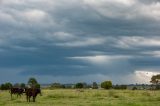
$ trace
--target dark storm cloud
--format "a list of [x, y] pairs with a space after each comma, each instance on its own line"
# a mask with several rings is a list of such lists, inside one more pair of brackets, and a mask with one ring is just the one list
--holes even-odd
[[[160, 38], [159, 36], [160, 32], [159, 27], [160, 29], [160, 4], [158, 0], [111, 0], [113, 1], [107, 0], [72, 0], [68, 1], [62, 0], [15, 0], [17, 1], [9, 0], [1, 0], [0, 5], [0, 65], [1, 69], [11, 70], [13, 68], [12, 74], [16, 69], [21, 70], [15, 73], [13, 77], [19, 76], [19, 78], [37, 75], [38, 76], [50, 76], [71, 77], [80, 76], [85, 79], [84, 76], [91, 75], [97, 76], [101, 75], [111, 76], [115, 75], [121, 77], [127, 76], [141, 69], [145, 70], [146, 64], [148, 69], [154, 68], [160, 65], [159, 63], [160, 53], [159, 51], [160, 47]], [[4, 72], [0, 69], [2, 77]], [[100, 79], [97, 77], [93, 80]]]

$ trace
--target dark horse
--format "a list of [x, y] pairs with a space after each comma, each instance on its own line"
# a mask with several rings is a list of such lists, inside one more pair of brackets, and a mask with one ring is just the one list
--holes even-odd
[[17, 94], [17, 97], [22, 95], [25, 91], [24, 90], [26, 89], [20, 88], [11, 88], [10, 90], [11, 98], [12, 100], [12, 94]]
[[33, 102], [35, 102], [36, 97], [39, 93], [41, 96], [41, 89], [39, 88], [26, 88], [25, 90], [27, 101], [28, 102], [30, 102], [30, 98], [33, 97]]

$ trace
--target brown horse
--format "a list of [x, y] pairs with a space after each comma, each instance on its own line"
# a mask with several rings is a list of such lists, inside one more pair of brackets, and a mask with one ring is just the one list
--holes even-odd
[[27, 101], [28, 102], [30, 102], [30, 98], [33, 97], [33, 102], [35, 102], [36, 97], [39, 93], [41, 96], [41, 89], [39, 88], [26, 88], [25, 90]]

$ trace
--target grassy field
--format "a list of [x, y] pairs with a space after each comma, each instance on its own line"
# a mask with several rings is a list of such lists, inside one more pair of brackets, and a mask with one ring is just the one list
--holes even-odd
[[84, 90], [81, 92], [77, 90], [73, 89], [68, 90], [64, 89], [59, 89], [55, 90], [42, 90], [42, 96], [38, 95], [35, 103], [32, 102], [27, 104], [25, 95], [24, 95], [21, 97], [16, 98], [18, 97], [15, 95], [13, 96], [13, 100], [10, 99], [10, 95], [8, 91], [0, 91], [0, 106], [160, 106], [160, 91], [148, 91], [140, 90], [142, 91], [136, 90], [137, 91], [125, 90]]

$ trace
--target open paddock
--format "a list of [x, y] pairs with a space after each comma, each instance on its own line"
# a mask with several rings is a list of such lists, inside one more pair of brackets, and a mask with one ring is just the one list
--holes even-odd
[[26, 101], [26, 97], [24, 93], [21, 97], [17, 97], [16, 95], [13, 95], [13, 99], [11, 100], [9, 91], [0, 91], [0, 106], [160, 106], [160, 91], [139, 90], [134, 90], [136, 91], [130, 90], [86, 90], [66, 89], [58, 89], [52, 90], [42, 89], [42, 96], [38, 95], [34, 104], [34, 102], [30, 102], [30, 103]]

